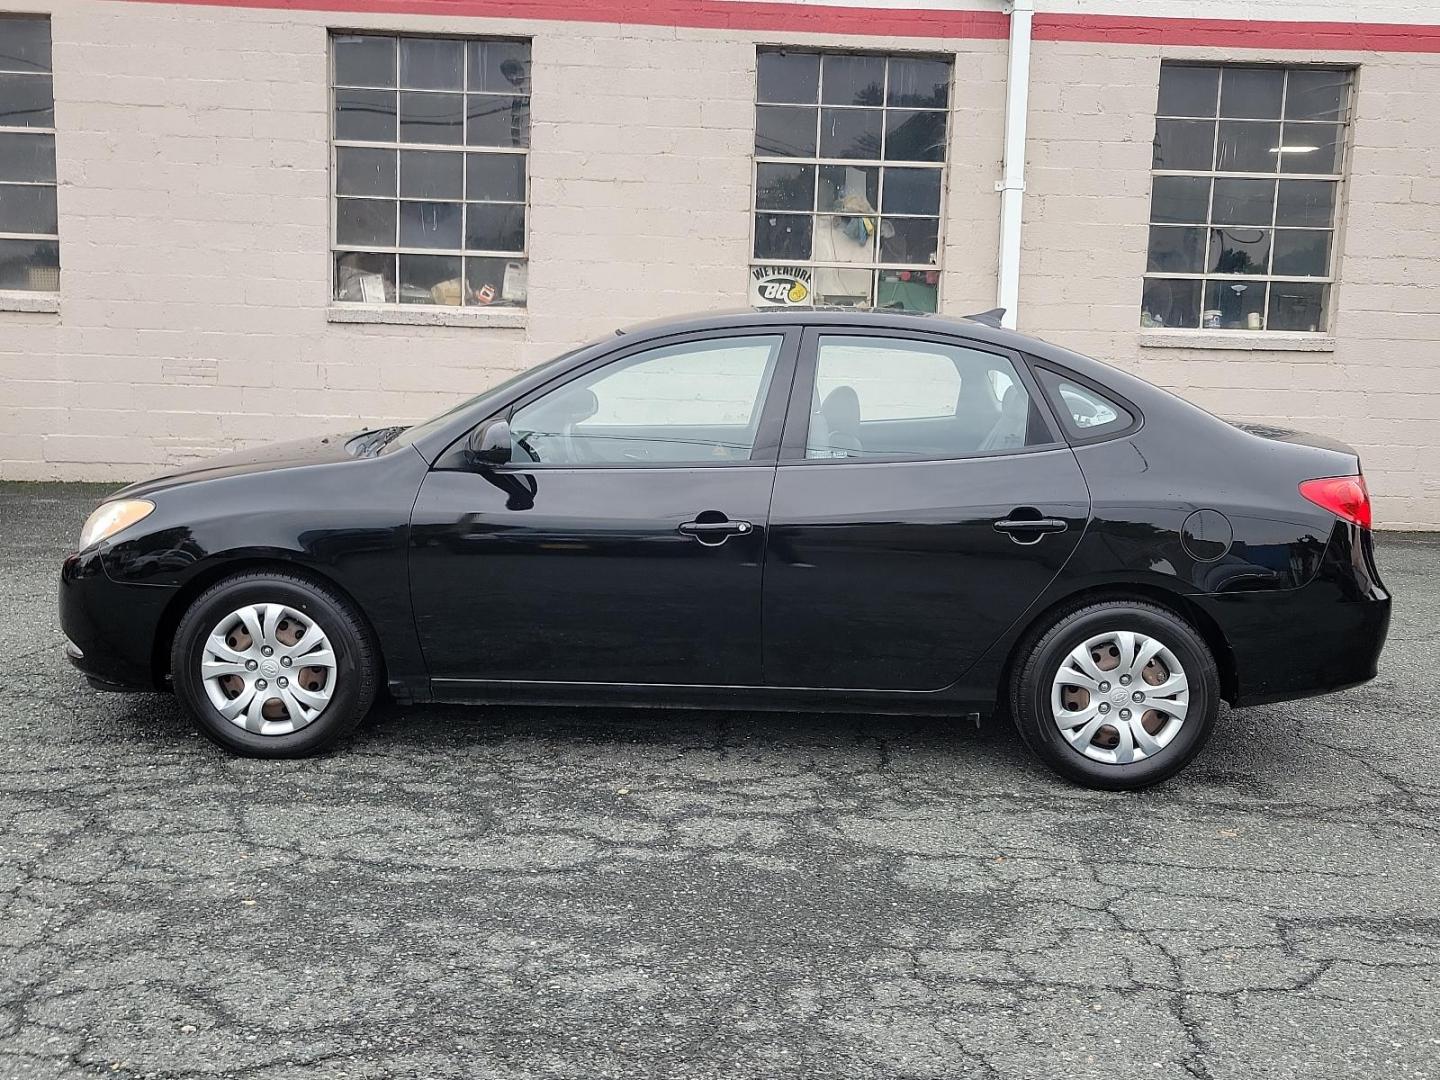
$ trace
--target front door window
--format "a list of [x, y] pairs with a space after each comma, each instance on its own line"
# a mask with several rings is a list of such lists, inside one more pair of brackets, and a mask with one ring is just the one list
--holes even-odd
[[765, 393], [779, 357], [783, 336], [777, 334], [694, 341], [641, 352], [604, 365], [519, 408], [509, 421], [515, 441], [514, 462], [555, 465], [692, 464], [748, 461], [754, 448]]

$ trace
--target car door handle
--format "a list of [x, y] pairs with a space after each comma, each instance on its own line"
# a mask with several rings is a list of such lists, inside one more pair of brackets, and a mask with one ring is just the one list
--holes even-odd
[[1041, 517], [1026, 517], [1021, 518], [1011, 517], [998, 520], [993, 523], [994, 530], [1009, 534], [1012, 541], [1021, 544], [1035, 544], [1046, 534], [1067, 531], [1068, 523], [1062, 519]]
[[717, 546], [724, 543], [730, 536], [750, 534], [753, 530], [753, 524], [748, 521], [726, 519], [717, 514], [715, 519], [686, 521], [678, 526], [678, 531], [684, 535], [692, 536], [706, 546]]

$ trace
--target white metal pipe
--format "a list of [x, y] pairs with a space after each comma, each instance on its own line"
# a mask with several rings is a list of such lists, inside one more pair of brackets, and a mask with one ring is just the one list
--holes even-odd
[[995, 187], [1001, 194], [997, 305], [1004, 309], [1003, 325], [1010, 328], [1016, 327], [1018, 303], [1021, 245], [1022, 204], [1025, 185], [1024, 176], [1029, 77], [1034, 0], [1013, 0], [1007, 7], [1010, 18], [1003, 175]]

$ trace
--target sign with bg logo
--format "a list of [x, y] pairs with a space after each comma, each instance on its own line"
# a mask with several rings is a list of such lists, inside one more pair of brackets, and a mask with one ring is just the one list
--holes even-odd
[[755, 266], [751, 270], [750, 302], [754, 307], [807, 305], [811, 302], [812, 274], [811, 268], [800, 266]]

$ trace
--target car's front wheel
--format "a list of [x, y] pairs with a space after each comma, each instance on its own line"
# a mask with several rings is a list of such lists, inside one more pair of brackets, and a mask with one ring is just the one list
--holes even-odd
[[177, 627], [170, 658], [174, 689], [208, 738], [235, 752], [256, 757], [301, 757], [324, 749], [353, 729], [373, 703], [379, 679], [378, 653], [368, 627], [347, 601], [330, 589], [308, 579], [283, 572], [245, 572], [211, 586], [190, 605]]
[[1213, 728], [1219, 709], [1219, 678], [1214, 658], [1198, 631], [1169, 610], [1142, 601], [1104, 601], [1073, 610], [1028, 638], [1013, 669], [1009, 693], [1013, 718], [1027, 745], [1054, 770], [1079, 784], [1109, 790], [1135, 789], [1157, 783], [1177, 773], [1199, 752]]

